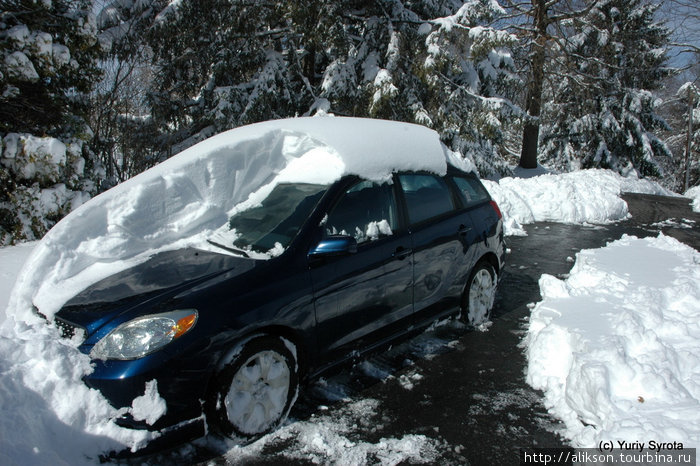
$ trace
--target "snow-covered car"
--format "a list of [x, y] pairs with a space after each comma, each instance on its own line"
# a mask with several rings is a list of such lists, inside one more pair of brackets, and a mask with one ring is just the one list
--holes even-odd
[[[275, 428], [287, 415], [298, 394], [301, 382], [345, 361], [387, 345], [450, 314], [459, 314], [473, 326], [488, 320], [504, 258], [503, 230], [500, 211], [466, 160], [446, 148], [432, 129], [405, 123], [350, 118], [318, 117], [273, 121], [235, 129], [213, 137], [92, 201], [69, 217], [47, 241], [57, 243], [62, 234], [78, 245], [64, 263], [83, 264], [81, 271], [65, 275], [84, 279], [93, 265], [79, 254], [101, 247], [102, 277], [67, 300], [52, 317], [65, 337], [80, 338], [79, 349], [93, 360], [94, 371], [83, 379], [88, 386], [98, 389], [116, 407], [128, 407], [154, 379], [167, 408], [157, 420], [137, 419], [128, 412], [117, 422], [123, 426], [191, 437], [204, 434], [206, 426], [226, 436], [251, 440]], [[85, 230], [83, 240], [70, 235], [71, 223]], [[39, 312], [46, 313], [40, 295], [33, 300]], [[98, 230], [109, 218], [120, 221]], [[115, 268], [119, 254], [129, 256]]]

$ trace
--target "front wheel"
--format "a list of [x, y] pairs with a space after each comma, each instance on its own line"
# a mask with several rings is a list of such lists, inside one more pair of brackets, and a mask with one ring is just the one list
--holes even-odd
[[473, 269], [467, 282], [464, 294], [462, 306], [462, 320], [466, 323], [472, 326], [477, 326], [489, 320], [495, 297], [497, 283], [495, 270], [492, 265], [485, 261], [480, 261]]
[[288, 346], [279, 338], [263, 336], [255, 338], [247, 343], [233, 361], [226, 365], [216, 377], [208, 411], [208, 418], [211, 426], [226, 436], [237, 437], [252, 441], [273, 430], [286, 418], [297, 395], [298, 385], [298, 368], [295, 356]]

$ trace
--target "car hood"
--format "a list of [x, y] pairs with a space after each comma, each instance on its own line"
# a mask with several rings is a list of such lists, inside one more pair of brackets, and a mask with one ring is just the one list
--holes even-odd
[[90, 286], [68, 301], [57, 315], [58, 317], [80, 325], [91, 327], [95, 320], [104, 320], [139, 303], [167, 292], [173, 291], [225, 272], [233, 272], [237, 275], [255, 267], [255, 260], [191, 248], [172, 251], [168, 251], [156, 254], [143, 263], [106, 278]]

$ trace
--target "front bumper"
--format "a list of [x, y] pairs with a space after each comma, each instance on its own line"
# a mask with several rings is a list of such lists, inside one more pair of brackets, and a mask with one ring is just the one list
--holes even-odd
[[[128, 449], [110, 452], [107, 456], [111, 458], [121, 458], [146, 455], [167, 449], [206, 435], [206, 425], [202, 407], [206, 389], [207, 374], [202, 371], [170, 371], [161, 368], [158, 374], [149, 372], [127, 376], [120, 376], [128, 372], [129, 363], [133, 364], [138, 361], [95, 361], [95, 371], [83, 379], [86, 385], [97, 390], [117, 409], [126, 408], [121, 416], [115, 419], [116, 424], [125, 428], [154, 432], [154, 438], [141, 448], [135, 451]], [[156, 379], [159, 396], [166, 402], [166, 412], [151, 425], [144, 420], [135, 420], [129, 410], [134, 399], [144, 395], [146, 383]]]

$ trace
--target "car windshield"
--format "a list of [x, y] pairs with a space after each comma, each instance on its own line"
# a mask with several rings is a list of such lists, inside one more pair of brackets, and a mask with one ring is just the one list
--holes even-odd
[[325, 185], [296, 183], [283, 183], [276, 186], [260, 205], [236, 213], [229, 220], [229, 233], [218, 237], [214, 243], [223, 247], [242, 251], [251, 251], [276, 255], [282, 252], [291, 242], [327, 188], [329, 188]]

